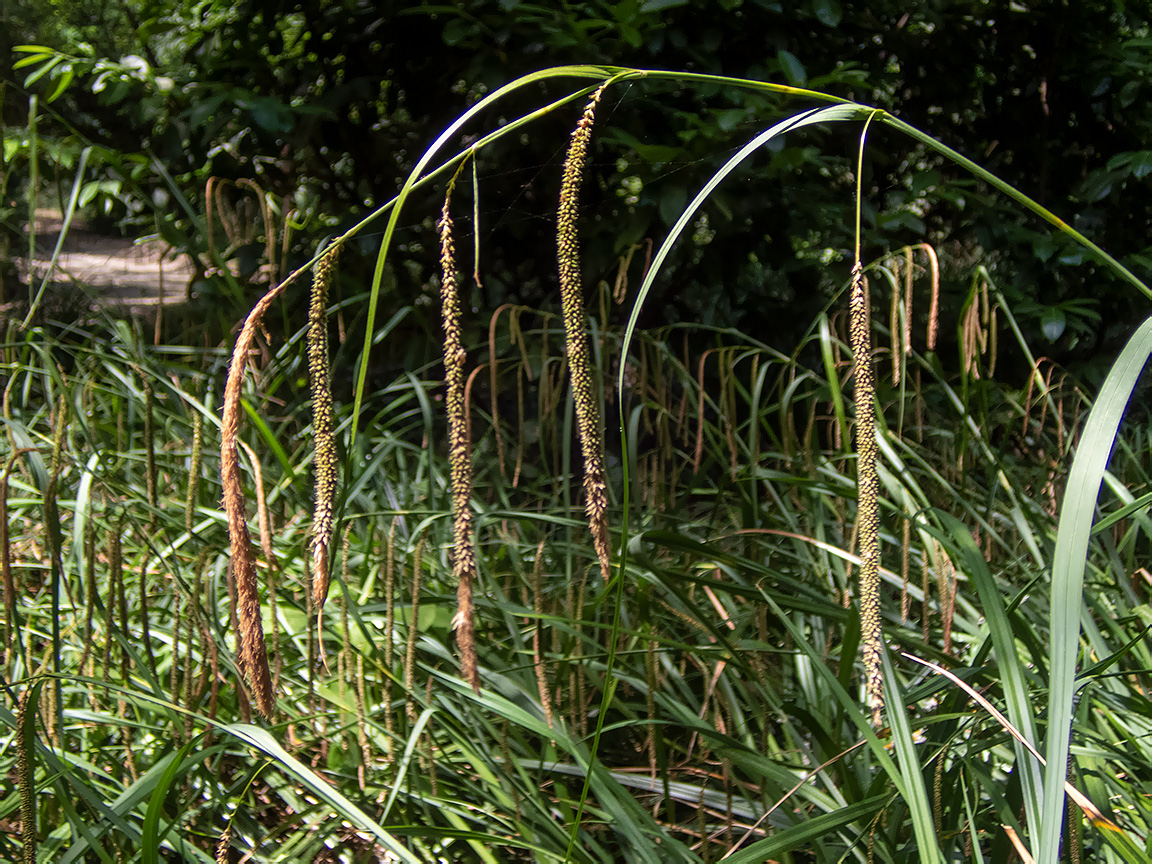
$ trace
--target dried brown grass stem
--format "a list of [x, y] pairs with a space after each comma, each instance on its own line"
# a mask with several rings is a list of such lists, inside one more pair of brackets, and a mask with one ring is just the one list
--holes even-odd
[[453, 523], [453, 543], [451, 553], [453, 576], [457, 583], [457, 608], [452, 624], [460, 655], [461, 675], [478, 694], [480, 686], [476, 649], [473, 586], [476, 576], [476, 553], [473, 540], [471, 499], [473, 483], [472, 457], [465, 394], [465, 374], [466, 355], [461, 336], [461, 315], [451, 213], [450, 208], [453, 183], [447, 189], [438, 227], [440, 235], [441, 294], [444, 335], [444, 355]]
[[547, 724], [551, 729], [554, 725], [552, 693], [549, 684], [547, 670], [541, 644], [543, 621], [545, 614], [542, 583], [543, 579], [545, 539], [541, 539], [536, 551], [536, 556], [532, 573], [533, 607], [536, 617], [532, 635], [533, 657], [539, 695]]
[[423, 567], [422, 560], [426, 536], [421, 533], [415, 545], [412, 562], [411, 600], [407, 624], [408, 628], [403, 673], [406, 709], [406, 715], [410, 724], [415, 724], [417, 715], [416, 711], [414, 691], [415, 657], [417, 637], [419, 630], [419, 616], [421, 580]]
[[[11, 661], [11, 655], [19, 645], [13, 628], [16, 620], [15, 611], [15, 588], [11, 568], [11, 548], [8, 523], [8, 483], [10, 474], [19, 457], [37, 448], [17, 448], [10, 456], [0, 477], [0, 579], [3, 583], [4, 621], [5, 646], [4, 661], [6, 669]], [[89, 570], [89, 580], [94, 578]]]
[[262, 714], [270, 718], [274, 710], [271, 676], [261, 620], [258, 582], [251, 541], [245, 514], [245, 505], [237, 445], [241, 414], [241, 391], [248, 357], [263, 316], [289, 283], [289, 279], [267, 292], [256, 304], [246, 319], [235, 344], [225, 388], [221, 436], [221, 476], [224, 506], [228, 521], [231, 563], [237, 595], [238, 639], [238, 658], [240, 666], [250, 684], [255, 703]]

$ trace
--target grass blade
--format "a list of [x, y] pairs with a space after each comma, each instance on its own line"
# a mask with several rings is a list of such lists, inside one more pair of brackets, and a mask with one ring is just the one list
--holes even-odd
[[1042, 864], [1057, 864], [1064, 816], [1064, 779], [1067, 767], [1074, 696], [1085, 564], [1096, 503], [1101, 483], [1123, 414], [1152, 349], [1152, 318], [1146, 320], [1129, 340], [1107, 376], [1086, 423], [1069, 475], [1060, 512], [1051, 585], [1048, 724], [1045, 753], [1047, 765], [1038, 860]]
[[371, 834], [378, 842], [401, 860], [410, 864], [420, 864], [419, 860], [361, 809], [331, 785], [290, 754], [265, 730], [254, 726], [242, 724], [230, 724], [223, 727], [224, 731], [265, 754], [286, 772], [307, 787], [319, 798], [326, 802], [344, 819]]
[[165, 799], [171, 786], [181, 769], [185, 757], [195, 741], [189, 741], [183, 747], [170, 757], [154, 787], [142, 825], [142, 864], [159, 864], [159, 848], [161, 840], [159, 825]]
[[[949, 534], [947, 540], [952, 548], [959, 552], [965, 571], [974, 583], [980, 599], [981, 608], [996, 656], [1009, 719], [1031, 745], [1038, 741], [1033, 705], [1033, 696], [1028, 691], [1021, 659], [1002, 596], [982, 554], [976, 546], [969, 528], [950, 514], [935, 510], [934, 515]], [[1043, 796], [1043, 780], [1040, 766], [1026, 755], [1025, 745], [1015, 742], [1017, 771], [1021, 774], [1027, 823], [1034, 831], [1040, 820]]]
[[890, 800], [888, 796], [878, 795], [834, 812], [825, 814], [806, 820], [771, 837], [757, 842], [738, 852], [722, 859], [731, 864], [759, 864], [772, 860], [777, 855], [810, 847], [813, 841], [857, 820], [864, 819], [879, 810]]
[[942, 859], [935, 832], [931, 805], [924, 783], [923, 772], [917, 753], [905, 706], [906, 701], [888, 651], [884, 650], [881, 655], [885, 693], [889, 694], [885, 702], [885, 715], [890, 725], [890, 734], [896, 751], [905, 787], [904, 803], [909, 807], [921, 863], [926, 864], [939, 864]]

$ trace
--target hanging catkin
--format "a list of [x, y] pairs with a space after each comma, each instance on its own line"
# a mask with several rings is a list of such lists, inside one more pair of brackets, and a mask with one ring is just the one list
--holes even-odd
[[858, 259], [853, 269], [850, 302], [850, 334], [854, 363], [858, 503], [856, 524], [861, 564], [859, 575], [860, 594], [861, 636], [864, 658], [867, 695], [874, 727], [880, 728], [883, 703], [881, 660], [882, 643], [879, 586], [879, 571], [880, 565], [877, 454], [875, 431], [875, 378], [871, 352], [871, 333], [867, 282]]
[[566, 334], [566, 347], [578, 432], [584, 463], [585, 507], [602, 575], [606, 581], [609, 576], [610, 544], [607, 520], [607, 490], [603, 459], [603, 444], [598, 395], [592, 371], [586, 335], [586, 317], [581, 279], [577, 225], [579, 206], [579, 190], [587, 157], [596, 106], [604, 89], [602, 84], [592, 95], [579, 122], [572, 134], [564, 168], [558, 208], [557, 231], [558, 262], [563, 318]]
[[444, 357], [453, 521], [453, 545], [451, 553], [453, 573], [457, 586], [457, 608], [452, 623], [459, 652], [462, 676], [478, 693], [480, 685], [476, 652], [474, 611], [472, 591], [476, 573], [476, 555], [473, 543], [471, 499], [473, 475], [471, 447], [464, 390], [466, 352], [462, 345], [460, 321], [461, 314], [457, 286], [458, 281], [450, 206], [452, 187], [450, 183], [445, 198], [439, 223], [440, 243], [442, 316], [444, 331]]

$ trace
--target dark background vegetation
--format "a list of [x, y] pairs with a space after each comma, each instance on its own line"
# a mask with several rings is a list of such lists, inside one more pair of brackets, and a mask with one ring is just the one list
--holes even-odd
[[[520, 74], [562, 63], [600, 63], [690, 70], [813, 87], [886, 108], [970, 156], [1056, 212], [1142, 275], [1151, 261], [1147, 228], [1152, 204], [1143, 187], [1152, 167], [1152, 56], [1145, 5], [1116, 2], [794, 2], [677, 0], [536, 4], [506, 0], [433, 5], [396, 2], [199, 2], [7, 0], [0, 11], [0, 55], [9, 175], [3, 217], [10, 232], [20, 228], [19, 184], [28, 167], [18, 141], [32, 92], [44, 103], [39, 133], [56, 141], [56, 152], [42, 147], [42, 173], [50, 178], [87, 143], [96, 144], [97, 179], [109, 181], [88, 205], [90, 215], [130, 233], [154, 233], [200, 257], [206, 243], [153, 165], [163, 164], [199, 215], [208, 178], [251, 179], [298, 211], [293, 260], [307, 260], [320, 242], [390, 198], [427, 144], [470, 103]], [[786, 350], [845, 280], [851, 243], [851, 162], [856, 132], [794, 135], [722, 186], [646, 308], [649, 323], [684, 320], [740, 328]], [[946, 311], [967, 294], [973, 262], [987, 265], [1034, 338], [1064, 365], [1107, 359], [1135, 319], [1132, 293], [1101, 272], [1086, 254], [910, 141], [876, 132], [868, 152], [865, 257], [925, 239], [936, 245], [945, 266]], [[707, 176], [758, 129], [801, 106], [768, 96], [648, 82], [614, 87], [602, 113], [584, 202], [601, 216], [583, 226], [587, 285], [612, 282], [630, 246], [658, 240]], [[570, 112], [560, 112], [480, 160], [482, 288], [472, 299], [479, 312], [509, 301], [549, 306], [555, 293], [550, 226]], [[429, 290], [434, 234], [430, 219], [406, 222], [390, 302], [405, 305]], [[62, 53], [52, 69], [25, 88], [24, 80], [44, 64], [12, 70], [15, 44], [41, 44]], [[366, 277], [378, 235], [367, 232], [347, 273]], [[261, 245], [231, 251], [251, 273]], [[632, 259], [631, 283], [638, 283], [643, 252]], [[494, 127], [491, 115], [459, 141]]]

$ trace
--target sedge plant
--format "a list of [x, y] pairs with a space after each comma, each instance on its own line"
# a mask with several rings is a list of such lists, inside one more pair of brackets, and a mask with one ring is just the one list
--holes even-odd
[[[860, 250], [836, 300], [795, 346], [767, 346], [752, 334], [683, 324], [643, 333], [635, 323], [678, 240], [725, 178], [774, 140], [830, 123], [889, 128], [947, 158], [1076, 240], [1146, 296], [1142, 281], [1038, 204], [890, 114], [810, 90], [688, 73], [566, 66], [533, 74], [496, 91], [465, 112], [422, 156], [397, 196], [263, 296], [248, 315], [232, 350], [149, 345], [139, 324], [117, 320], [81, 339], [13, 325], [5, 337], [3, 540], [9, 704], [0, 715], [19, 789], [0, 810], [21, 820], [21, 834], [0, 837], [4, 856], [64, 860], [370, 857], [409, 861], [1005, 860], [1012, 848], [1050, 864], [1064, 847], [1119, 861], [1147, 837], [1147, 714], [1139, 709], [1152, 657], [1143, 641], [1148, 434], [1119, 425], [1151, 346], [1146, 326], [1137, 331], [1095, 397], [1063, 390], [1031, 359], [1026, 381], [1006, 381], [977, 350], [993, 329], [1034, 357], [991, 273], [971, 273], [977, 304], [963, 358], [939, 357], [937, 300], [925, 342], [910, 330], [912, 266]], [[516, 308], [471, 321], [459, 300], [449, 199], [440, 206], [443, 330], [425, 365], [370, 389], [368, 355], [392, 324], [375, 325], [398, 223], [423, 203], [422, 190], [553, 111], [584, 108], [563, 166], [557, 228], [563, 315]], [[594, 112], [625, 81], [659, 99], [662, 85], [739, 87], [818, 103], [759, 131], [698, 191], [652, 256], [626, 322], [589, 319], [578, 254], [578, 188], [587, 166]], [[332, 250], [387, 216], [356, 353], [353, 392], [346, 406], [293, 383], [312, 365], [323, 383], [329, 300], [316, 293], [308, 317], [252, 370], [260, 318], [289, 284], [311, 270], [323, 286]], [[480, 136], [454, 156], [440, 152], [509, 96], [544, 81], [575, 82], [569, 93]], [[1068, 475], [1064, 483], [1007, 457], [993, 438], [998, 424], [1023, 428]], [[609, 454], [602, 434], [608, 392], [620, 401], [621, 446]], [[340, 616], [323, 616], [307, 575], [340, 588]], [[1084, 833], [1062, 831], [1068, 782], [1090, 820]], [[950, 673], [1003, 714], [971, 708], [969, 691], [903, 653]], [[490, 367], [469, 377], [463, 360], [482, 347]], [[887, 345], [900, 363], [873, 366], [874, 345]], [[934, 252], [920, 247], [930, 284], [940, 279]], [[517, 400], [515, 420], [496, 407], [502, 389]], [[882, 318], [876, 286], [899, 290]], [[340, 567], [330, 569], [332, 537], [345, 538]], [[488, 377], [491, 394], [468, 396], [469, 381]], [[253, 544], [248, 509], [268, 527]], [[211, 390], [225, 376], [220, 420]], [[596, 386], [617, 363], [616, 387]], [[1059, 508], [1035, 492], [1050, 482]], [[242, 427], [253, 455], [242, 468]], [[329, 647], [336, 670], [317, 663]]]

